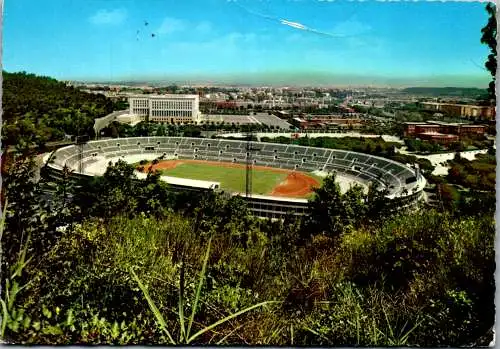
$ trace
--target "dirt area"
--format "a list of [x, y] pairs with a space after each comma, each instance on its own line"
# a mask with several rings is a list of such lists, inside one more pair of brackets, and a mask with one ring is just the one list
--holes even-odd
[[[253, 171], [269, 171], [279, 173], [287, 173], [288, 175], [284, 181], [274, 187], [270, 195], [288, 197], [308, 197], [312, 192], [312, 187], [320, 187], [320, 182], [314, 178], [302, 172], [295, 172], [290, 170], [261, 166], [253, 166]], [[153, 170], [165, 170], [172, 169], [183, 163], [208, 164], [220, 167], [246, 169], [245, 165], [233, 163], [198, 160], [168, 160], [166, 161], [162, 161], [155, 165], [145, 165], [143, 172], [147, 172], [152, 167]]]
[[271, 195], [275, 196], [298, 197], [303, 197], [307, 196], [312, 193], [312, 187], [319, 187], [320, 183], [315, 179], [303, 173], [297, 172], [291, 172], [284, 181], [275, 187], [271, 193]]

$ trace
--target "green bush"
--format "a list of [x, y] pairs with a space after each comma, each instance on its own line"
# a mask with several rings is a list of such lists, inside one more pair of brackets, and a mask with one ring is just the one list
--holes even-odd
[[[356, 231], [344, 235], [338, 249], [337, 266], [342, 272], [345, 278], [363, 287], [377, 286], [385, 288], [389, 292], [404, 292], [411, 306], [418, 306], [423, 314], [435, 315], [434, 309], [447, 305], [447, 310], [438, 311], [438, 316], [431, 321], [423, 324], [425, 328], [420, 334], [430, 331], [434, 334], [441, 333], [439, 337], [426, 336], [420, 338], [422, 345], [433, 346], [448, 343], [460, 344], [473, 333], [475, 337], [486, 332], [493, 323], [493, 311], [484, 312], [483, 305], [493, 300], [494, 288], [492, 276], [495, 268], [493, 248], [494, 236], [494, 225], [491, 218], [478, 218], [456, 219], [448, 214], [430, 211], [411, 214], [401, 215], [383, 225], [372, 234]], [[463, 310], [464, 303], [451, 303], [446, 300], [456, 291], [467, 300], [467, 311]], [[456, 327], [452, 330], [445, 330], [448, 321], [455, 321]]]

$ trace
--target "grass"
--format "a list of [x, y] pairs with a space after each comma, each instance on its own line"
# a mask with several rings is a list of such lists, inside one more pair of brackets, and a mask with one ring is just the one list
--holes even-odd
[[[240, 168], [223, 167], [208, 163], [182, 163], [171, 169], [164, 169], [158, 170], [162, 175], [180, 178], [219, 182], [222, 189], [227, 191], [245, 193], [246, 174], [244, 167]], [[254, 169], [252, 173], [252, 194], [269, 195], [275, 187], [286, 179], [288, 173], [262, 169]], [[314, 178], [322, 185], [324, 178], [313, 173], [304, 173], [308, 176]], [[136, 168], [142, 166], [148, 166], [150, 162], [146, 165], [142, 165], [138, 163], [132, 164]], [[308, 198], [312, 197], [313, 192], [305, 197]]]
[[[246, 177], [244, 168], [234, 168], [217, 166], [209, 164], [203, 164], [181, 163], [173, 169], [161, 169], [160, 173], [167, 176], [200, 180], [220, 182], [221, 188], [233, 192], [245, 192], [245, 185]], [[286, 178], [287, 173], [279, 173], [269, 170], [254, 170], [252, 174], [252, 181], [253, 193], [263, 195], [268, 194], [280, 183]]]
[[205, 278], [207, 265], [210, 253], [211, 240], [210, 238], [204, 258], [202, 269], [200, 272], [198, 283], [193, 303], [193, 308], [186, 328], [186, 318], [184, 314], [184, 308], [186, 301], [185, 297], [184, 278], [184, 268], [181, 266], [181, 273], [178, 304], [179, 310], [179, 314], [178, 318], [180, 326], [180, 332], [178, 341], [175, 340], [167, 327], [167, 323], [165, 319], [150, 296], [147, 288], [131, 268], [131, 272], [134, 279], [138, 284], [152, 311], [159, 326], [169, 339], [170, 343], [174, 345], [181, 344], [190, 344], [198, 337], [205, 333], [222, 324], [245, 313], [257, 308], [272, 304], [281, 303], [278, 301], [266, 301], [255, 304], [221, 319], [210, 325], [204, 327], [192, 335], [191, 331], [200, 298], [202, 288]]
[[[30, 243], [30, 235], [28, 234], [27, 240], [22, 243], [17, 261], [11, 266], [9, 271], [10, 277], [7, 277], [5, 281], [5, 290], [2, 290], [4, 294], [0, 294], [0, 298], [1, 312], [2, 316], [0, 320], [0, 340], [4, 340], [7, 327], [15, 332], [19, 328], [20, 323], [23, 319], [23, 310], [17, 307], [16, 303], [16, 299], [20, 292], [28, 286], [28, 284], [20, 285], [21, 279], [23, 271], [32, 259], [32, 257], [26, 259], [28, 247]], [[5, 221], [7, 209], [7, 202], [6, 200], [0, 221], [0, 258], [2, 257], [1, 242], [5, 226]], [[2, 291], [0, 286], [0, 292]]]

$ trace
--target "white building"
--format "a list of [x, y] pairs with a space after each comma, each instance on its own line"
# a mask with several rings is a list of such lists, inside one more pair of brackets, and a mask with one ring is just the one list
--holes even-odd
[[119, 123], [129, 124], [132, 126], [133, 126], [143, 121], [139, 115], [133, 114], [123, 114], [125, 115], [120, 115], [116, 117], [116, 121], [121, 122]]
[[201, 119], [201, 115], [199, 111], [199, 95], [167, 94], [165, 95], [148, 95], [134, 96], [129, 98], [130, 114], [139, 116], [143, 122], [147, 120], [152, 122], [169, 123], [190, 123], [197, 122]]

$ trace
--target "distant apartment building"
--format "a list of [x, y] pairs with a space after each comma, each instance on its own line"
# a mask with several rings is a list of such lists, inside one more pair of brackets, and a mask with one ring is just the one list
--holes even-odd
[[293, 104], [296, 105], [294, 104], [301, 106], [306, 106], [318, 104], [318, 103], [315, 98], [309, 97], [298, 97], [293, 100]]
[[485, 134], [487, 126], [483, 125], [475, 125], [459, 123], [447, 123], [436, 121], [430, 121], [428, 122], [409, 122], [405, 123], [404, 133], [404, 137], [417, 137], [423, 139], [435, 141], [442, 144], [448, 144], [459, 140], [464, 137], [477, 136], [481, 136]]
[[491, 106], [480, 106], [474, 105], [454, 104], [449, 103], [427, 102], [421, 102], [420, 105], [426, 110], [438, 112], [445, 113], [451, 116], [470, 117], [476, 118], [482, 120], [494, 120], [496, 115], [495, 107]]
[[152, 122], [167, 123], [189, 123], [198, 122], [201, 116], [199, 110], [199, 95], [167, 94], [165, 95], [142, 95], [129, 97], [129, 102], [130, 114], [139, 116], [143, 122], [147, 120]]
[[459, 135], [459, 137], [464, 136], [474, 136], [474, 135], [478, 136], [484, 135], [487, 129], [487, 125], [478, 125], [459, 123], [448, 123], [437, 121], [428, 121], [429, 125], [430, 124], [436, 125], [440, 127], [440, 132]]

